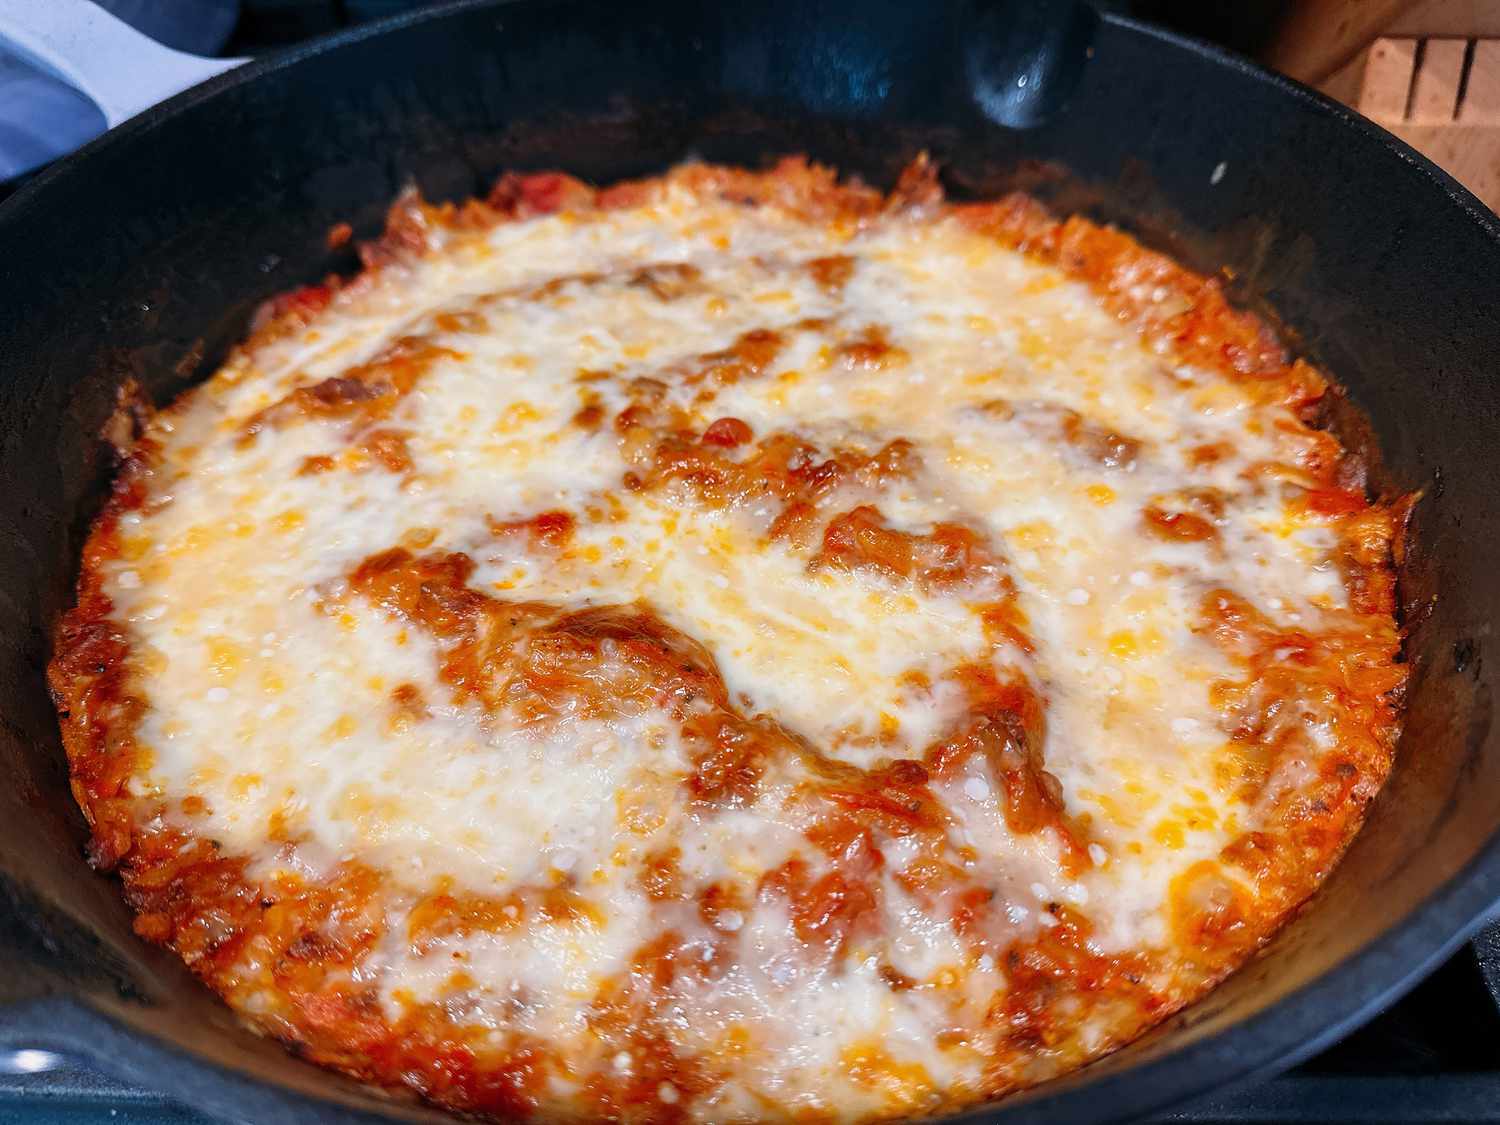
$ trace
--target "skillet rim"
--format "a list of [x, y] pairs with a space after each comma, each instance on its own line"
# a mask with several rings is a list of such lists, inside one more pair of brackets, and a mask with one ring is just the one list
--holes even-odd
[[[1469, 860], [1387, 932], [1257, 1014], [1163, 1056], [1112, 1070], [1105, 1061], [989, 1106], [979, 1107], [947, 1120], [1022, 1123], [1077, 1119], [1124, 1120], [1253, 1083], [1299, 1062], [1351, 1031], [1415, 985], [1481, 927], [1500, 900], [1500, 827]], [[205, 1109], [238, 1119], [267, 1112], [297, 1121], [374, 1120], [369, 1112], [210, 1060], [102, 1012], [80, 995], [59, 994], [0, 1011], [0, 1042], [53, 1047], [120, 1076], [141, 1081]], [[467, 12], [559, 0], [455, 0], [325, 36], [251, 61], [152, 107], [43, 171], [0, 205], [0, 232], [21, 221], [52, 184], [86, 172], [95, 154], [135, 143], [157, 126], [226, 90], [365, 40]], [[1217, 46], [1127, 16], [1101, 11], [1101, 20], [1168, 49], [1189, 52], [1336, 120], [1418, 172], [1500, 252], [1500, 219], [1458, 182], [1386, 130], [1329, 97]], [[393, 1100], [389, 1106], [408, 1119], [452, 1120], [428, 1109]]]

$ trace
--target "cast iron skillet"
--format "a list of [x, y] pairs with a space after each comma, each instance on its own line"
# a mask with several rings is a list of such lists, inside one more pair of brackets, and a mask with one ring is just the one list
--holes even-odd
[[[1378, 487], [1423, 490], [1402, 575], [1414, 673], [1399, 765], [1348, 856], [1309, 908], [1253, 964], [1152, 1035], [1077, 1075], [968, 1116], [1007, 1123], [1125, 1119], [1289, 1064], [1365, 1019], [1453, 949], [1500, 896], [1500, 739], [1492, 730], [1500, 569], [1492, 558], [1500, 512], [1490, 464], [1499, 432], [1500, 226], [1470, 195], [1388, 135], [1314, 94], [1205, 46], [1066, 3], [1016, 23], [1018, 9], [887, 0], [775, 0], [759, 5], [564, 0], [556, 3], [465, 3], [331, 39], [240, 69], [148, 112], [47, 173], [0, 209], [0, 769], [0, 998], [0, 1044], [57, 1048], [221, 1114], [258, 1120], [344, 1121], [379, 1112], [410, 1120], [434, 1115], [309, 1066], [244, 1031], [171, 955], [135, 938], [116, 885], [81, 862], [82, 821], [70, 798], [43, 675], [49, 628], [69, 600], [80, 542], [111, 466], [96, 437], [121, 379], [133, 374], [163, 401], [211, 369], [262, 298], [350, 263], [325, 251], [325, 231], [345, 219], [370, 236], [387, 201], [411, 178], [439, 199], [479, 193], [501, 169], [560, 167], [599, 181], [658, 171], [688, 155], [755, 164], [776, 153], [804, 152], [884, 186], [920, 147], [932, 150], [957, 196], [993, 195], [1016, 185], [1119, 223], [1199, 268], [1229, 267], [1242, 299], [1275, 307], [1303, 348], [1345, 384], [1386, 456]], [[1368, 445], [1353, 410], [1336, 420], [1347, 441]]]

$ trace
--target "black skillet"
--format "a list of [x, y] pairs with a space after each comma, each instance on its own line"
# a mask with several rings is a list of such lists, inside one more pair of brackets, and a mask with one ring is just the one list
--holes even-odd
[[1363, 412], [1384, 455], [1371, 477], [1379, 491], [1422, 489], [1401, 587], [1415, 671], [1398, 767], [1346, 859], [1308, 909], [1251, 965], [1149, 1037], [1076, 1075], [970, 1116], [1004, 1122], [1121, 1120], [1287, 1066], [1365, 1019], [1454, 948], [1500, 897], [1500, 738], [1492, 730], [1500, 592], [1500, 493], [1490, 459], [1500, 432], [1500, 225], [1469, 194], [1387, 134], [1310, 92], [1205, 46], [1072, 4], [917, 4], [907, 0], [778, 0], [757, 4], [466, 3], [388, 22], [254, 63], [149, 111], [43, 175], [0, 209], [0, 769], [0, 1045], [56, 1048], [220, 1114], [261, 1121], [349, 1120], [366, 1113], [428, 1114], [311, 1067], [248, 1033], [167, 953], [135, 938], [115, 883], [88, 870], [42, 676], [49, 627], [68, 601], [80, 542], [110, 465], [96, 436], [121, 379], [133, 374], [163, 401], [211, 369], [262, 298], [352, 262], [325, 250], [325, 231], [340, 220], [373, 234], [385, 203], [412, 178], [438, 199], [479, 193], [501, 169], [561, 167], [598, 181], [658, 171], [689, 155], [756, 164], [777, 153], [804, 152], [884, 186], [919, 148], [933, 152], [954, 195], [987, 197], [1017, 185], [1121, 224], [1201, 269], [1227, 268], [1242, 301], [1276, 308], [1298, 346], [1342, 380], [1358, 410], [1335, 411], [1345, 441], [1370, 448]]

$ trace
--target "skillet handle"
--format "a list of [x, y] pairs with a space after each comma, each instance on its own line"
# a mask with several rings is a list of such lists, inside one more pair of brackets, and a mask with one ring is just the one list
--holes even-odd
[[209, 59], [164, 47], [87, 0], [0, 0], [0, 39], [15, 47], [25, 56], [88, 96], [101, 110], [109, 127], [114, 127], [160, 101], [249, 60], [243, 59]]
[[981, 112], [995, 124], [1014, 129], [1029, 129], [1045, 124], [1064, 108], [1082, 79], [1098, 27], [1098, 14], [1089, 0], [965, 0], [957, 5], [964, 27], [963, 61], [970, 93]]

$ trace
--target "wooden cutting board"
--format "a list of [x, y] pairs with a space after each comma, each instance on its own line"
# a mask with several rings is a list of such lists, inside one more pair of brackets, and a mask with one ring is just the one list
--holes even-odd
[[1415, 3], [1386, 0], [1307, 0], [1295, 6], [1265, 56], [1265, 61], [1347, 103], [1418, 149], [1468, 187], [1493, 210], [1500, 210], [1500, 0], [1427, 0]]

